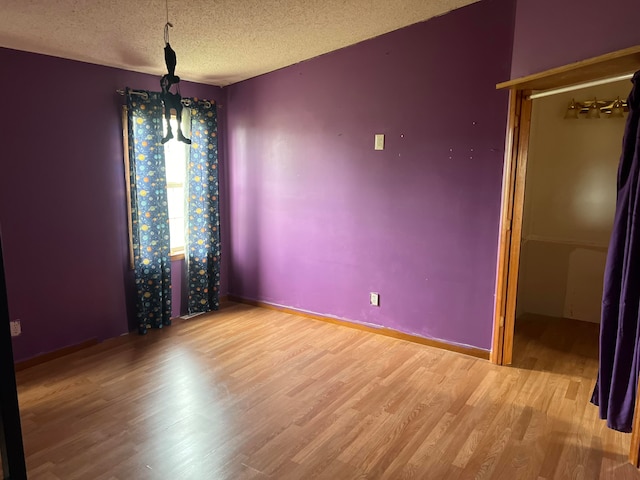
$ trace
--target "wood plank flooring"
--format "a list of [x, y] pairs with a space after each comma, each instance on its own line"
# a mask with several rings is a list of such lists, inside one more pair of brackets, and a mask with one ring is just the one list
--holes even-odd
[[596, 326], [527, 318], [517, 325], [514, 367], [498, 367], [485, 360], [256, 307], [232, 304], [216, 314], [198, 317], [147, 335], [122, 337], [17, 373], [29, 478], [47, 480], [100, 479], [104, 480], [183, 479], [492, 479], [640, 479], [639, 472], [626, 462], [630, 436], [606, 429], [589, 400], [597, 370]]

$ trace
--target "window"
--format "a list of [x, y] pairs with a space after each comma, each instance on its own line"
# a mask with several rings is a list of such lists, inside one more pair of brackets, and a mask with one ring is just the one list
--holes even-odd
[[[185, 212], [185, 191], [186, 167], [189, 156], [189, 145], [183, 143], [175, 140], [177, 129], [177, 121], [175, 115], [170, 119], [172, 131], [175, 137], [164, 145], [165, 153], [166, 178], [167, 184], [167, 194], [170, 230], [170, 253], [173, 255], [184, 253], [185, 241], [185, 220], [184, 216]], [[166, 132], [166, 121], [163, 119], [163, 131]], [[187, 127], [189, 122], [183, 120], [182, 126]], [[184, 136], [188, 136], [186, 127]]]
[[[170, 256], [176, 256], [184, 254], [185, 244], [185, 213], [186, 209], [185, 198], [186, 169], [190, 153], [190, 146], [176, 140], [177, 122], [175, 115], [170, 120], [172, 130], [175, 138], [164, 145], [166, 178], [170, 236]], [[129, 245], [130, 269], [134, 270], [134, 252], [131, 204], [131, 184], [129, 174], [130, 169], [129, 148], [128, 119], [127, 107], [123, 106], [122, 112], [124, 152], [126, 192]], [[188, 139], [190, 136], [190, 111], [186, 107], [183, 111], [182, 129], [184, 134]], [[163, 135], [166, 130], [166, 121], [163, 117]]]

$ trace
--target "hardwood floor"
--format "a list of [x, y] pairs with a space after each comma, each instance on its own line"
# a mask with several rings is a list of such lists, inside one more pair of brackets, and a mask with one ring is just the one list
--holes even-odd
[[244, 305], [232, 305], [213, 315], [198, 317], [147, 335], [122, 337], [17, 373], [29, 479], [136, 479], [436, 479], [640, 479], [640, 474], [626, 461], [630, 436], [606, 429], [589, 400], [596, 373], [597, 332], [593, 327], [529, 318], [516, 326], [515, 367], [499, 367], [480, 359], [300, 317]]

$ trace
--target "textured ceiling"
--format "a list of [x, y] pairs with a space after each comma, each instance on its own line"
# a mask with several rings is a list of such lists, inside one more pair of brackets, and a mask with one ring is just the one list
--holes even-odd
[[[169, 19], [174, 26], [170, 31], [170, 41], [179, 62], [175, 72], [184, 79], [215, 85], [226, 85], [283, 67], [410, 25], [477, 1], [470, 0], [168, 0]], [[166, 70], [163, 54], [166, 13], [165, 0], [2, 0], [0, 19], [0, 46], [159, 75]]]

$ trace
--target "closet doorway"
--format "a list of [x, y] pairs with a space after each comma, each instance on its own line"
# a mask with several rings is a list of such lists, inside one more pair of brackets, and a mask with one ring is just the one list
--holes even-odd
[[[492, 349], [490, 358], [493, 363], [507, 365], [512, 363], [518, 294], [518, 281], [520, 277], [521, 252], [523, 233], [529, 236], [528, 241], [532, 241], [531, 230], [524, 231], [525, 199], [533, 104], [532, 95], [557, 93], [573, 91], [572, 96], [578, 96], [576, 87], [583, 88], [612, 83], [616, 80], [628, 80], [635, 71], [640, 70], [640, 45], [499, 84], [497, 89], [509, 89], [509, 109], [505, 150], [500, 226]], [[640, 464], [640, 409], [636, 408], [629, 459], [636, 467]], [[598, 263], [598, 255], [582, 252], [578, 255], [589, 259], [586, 263], [592, 266]], [[579, 119], [574, 121], [606, 122], [614, 119], [587, 120]], [[569, 310], [578, 311], [577, 304], [569, 302]], [[596, 243], [586, 250], [592, 251], [600, 245]], [[565, 311], [566, 291], [562, 307]], [[632, 87], [628, 83], [627, 92]], [[589, 144], [589, 139], [585, 139], [585, 144]], [[580, 303], [580, 308], [588, 307]], [[598, 235], [605, 235], [601, 230]], [[572, 274], [579, 274], [579, 269]]]
[[[514, 349], [520, 362], [525, 357], [528, 344], [548, 353], [548, 361], [563, 362], [563, 355], [571, 350], [596, 359], [604, 274], [608, 245], [615, 213], [617, 170], [621, 153], [625, 122], [621, 103], [628, 95], [632, 85], [628, 80], [533, 99], [530, 127], [516, 301]], [[563, 365], [562, 369], [571, 374], [571, 365]], [[612, 114], [610, 107], [615, 104], [617, 109]]]

